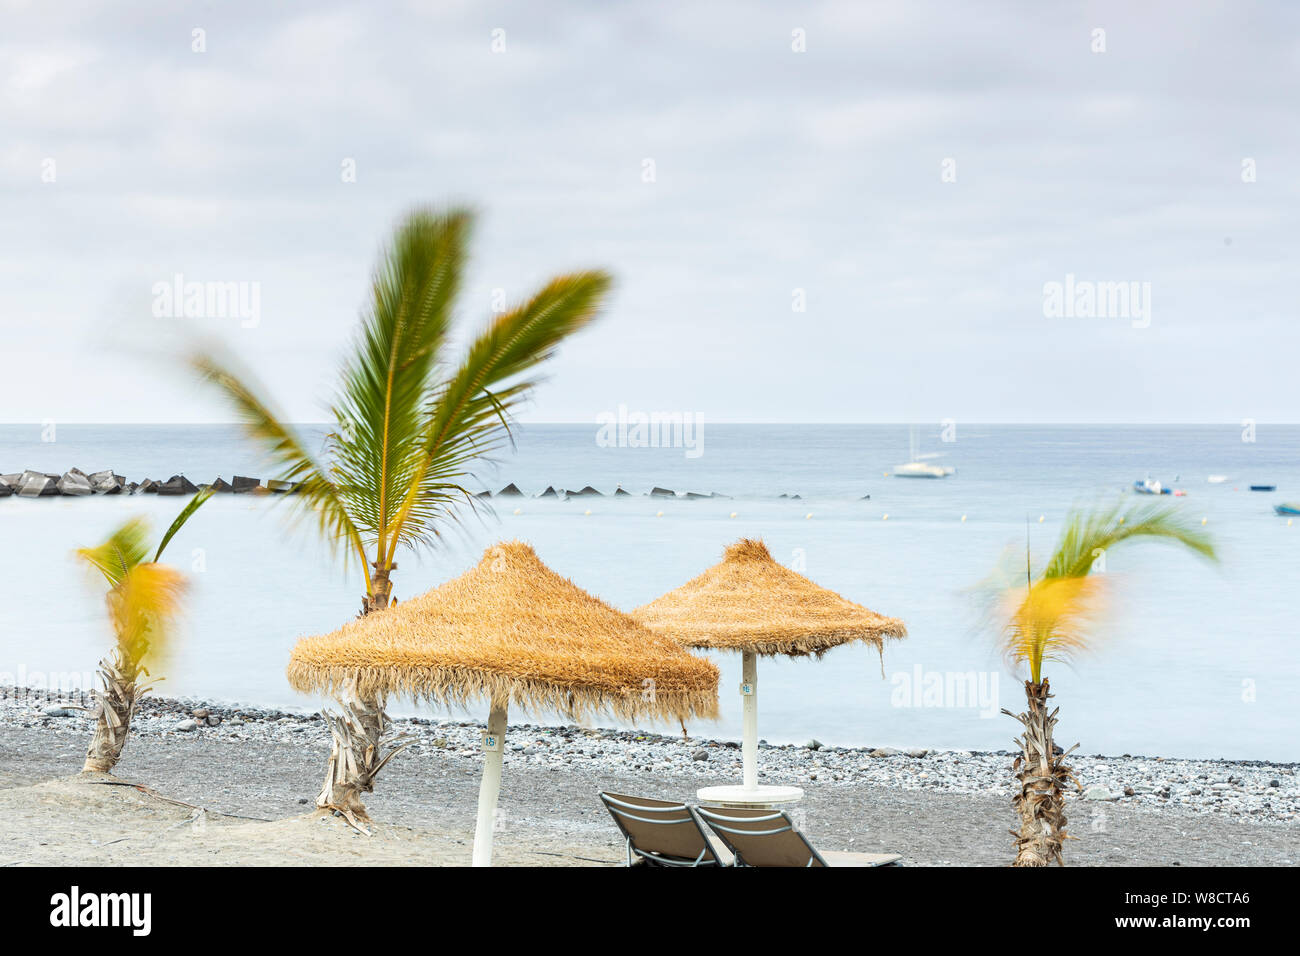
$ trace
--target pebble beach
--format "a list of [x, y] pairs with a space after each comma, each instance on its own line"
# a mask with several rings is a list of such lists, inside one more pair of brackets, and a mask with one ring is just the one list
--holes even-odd
[[[1300, 781], [1297, 765], [1256, 761], [1188, 760], [1132, 755], [1083, 755], [1071, 758], [1082, 789], [1069, 797], [1075, 862], [1187, 865], [1194, 862], [1291, 865], [1300, 858]], [[904, 854], [904, 865], [995, 864], [1007, 862], [1004, 835], [1012, 822], [1010, 753], [951, 750], [822, 747], [810, 740], [806, 746], [760, 746], [762, 782], [798, 785], [808, 794], [799, 809], [801, 825], [830, 849], [883, 849]], [[582, 727], [516, 724], [508, 732], [502, 802], [503, 844], [523, 840], [521, 863], [615, 863], [620, 859], [617, 835], [595, 799], [600, 788], [690, 800], [696, 788], [740, 778], [739, 745], [702, 736]], [[311, 813], [330, 739], [320, 714], [222, 705], [198, 700], [148, 697], [138, 712], [118, 775], [211, 810], [269, 822]], [[365, 801], [377, 821], [463, 833], [467, 847], [481, 762], [478, 722], [414, 718], [394, 721], [395, 731], [413, 742], [381, 775], [378, 790]], [[77, 775], [92, 723], [77, 702], [26, 696], [11, 689], [0, 697], [0, 749], [7, 777], [0, 777], [0, 791], [13, 798], [17, 788]]]

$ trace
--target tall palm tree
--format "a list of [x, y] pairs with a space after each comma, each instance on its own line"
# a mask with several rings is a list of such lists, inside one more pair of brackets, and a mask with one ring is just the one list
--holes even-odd
[[187, 582], [177, 570], [158, 563], [168, 543], [213, 492], [206, 490], [195, 496], [175, 519], [149, 560], [147, 524], [137, 518], [125, 523], [97, 547], [79, 549], [76, 554], [101, 573], [108, 583], [107, 604], [116, 639], [114, 649], [98, 664], [101, 683], [99, 715], [82, 771], [111, 772], [121, 757], [136, 706], [158, 680], [149, 673], [166, 655], [173, 621], [179, 610]]
[[1057, 755], [1052, 737], [1059, 708], [1049, 711], [1050, 685], [1043, 671], [1045, 661], [1065, 661], [1091, 645], [1107, 593], [1102, 578], [1092, 574], [1099, 560], [1121, 544], [1134, 538], [1147, 538], [1184, 546], [1208, 560], [1218, 560], [1210, 536], [1199, 526], [1193, 526], [1177, 508], [1157, 504], [1126, 507], [1122, 501], [1112, 506], [1070, 512], [1060, 539], [1044, 568], [1035, 575], [1027, 562], [1021, 568], [1022, 587], [1004, 589], [1002, 648], [1013, 665], [1028, 664], [1029, 678], [1025, 682], [1026, 712], [1001, 711], [1023, 724], [1023, 734], [1017, 739], [1022, 751], [1012, 765], [1021, 787], [1012, 802], [1020, 817], [1020, 831], [1011, 831], [1018, 847], [1014, 866], [1046, 866], [1053, 862], [1063, 865], [1062, 846], [1067, 836], [1063, 789], [1079, 783], [1064, 760], [1079, 744]]
[[[231, 400], [246, 429], [300, 492], [292, 499], [332, 545], [359, 559], [364, 577], [362, 615], [391, 607], [398, 549], [428, 545], [462, 505], [473, 506], [472, 493], [462, 485], [473, 463], [495, 453], [510, 439], [509, 416], [540, 381], [536, 372], [565, 338], [587, 325], [596, 315], [612, 282], [608, 274], [596, 270], [554, 277], [524, 303], [492, 319], [458, 358], [448, 354], [453, 308], [461, 283], [473, 216], [463, 209], [443, 212], [416, 210], [399, 225], [374, 274], [371, 297], [352, 354], [346, 359], [330, 412], [335, 422], [319, 457], [271, 407], [262, 389], [209, 351], [194, 355], [191, 364]], [[326, 780], [316, 804], [366, 819], [360, 793], [372, 791], [376, 774], [394, 754], [383, 700], [346, 691], [338, 696], [342, 715], [326, 714], [334, 739]]]

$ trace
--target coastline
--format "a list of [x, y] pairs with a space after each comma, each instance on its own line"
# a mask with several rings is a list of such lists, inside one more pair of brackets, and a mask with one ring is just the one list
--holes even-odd
[[[417, 740], [380, 775], [377, 791], [366, 799], [381, 839], [368, 841], [312, 808], [328, 752], [328, 733], [318, 716], [208, 705], [217, 726], [178, 731], [199, 701], [146, 697], [118, 770], [118, 779], [143, 784], [168, 798], [206, 809], [207, 831], [196, 837], [189, 810], [159, 806], [105, 809], [104, 800], [72, 795], [133, 788], [75, 786], [92, 723], [84, 716], [45, 716], [34, 701], [0, 698], [0, 865], [54, 863], [76, 857], [88, 862], [283, 863], [456, 864], [468, 861], [481, 761], [478, 722], [428, 719], [396, 720], [394, 729]], [[1003, 865], [1010, 860], [1010, 754], [945, 751], [872, 757], [864, 748], [764, 747], [759, 757], [764, 781], [801, 785], [800, 824], [823, 848], [902, 853], [904, 865]], [[1300, 769], [1295, 764], [1085, 756], [1073, 761], [1084, 787], [1132, 788], [1134, 794], [1101, 801], [1070, 793], [1070, 863], [1081, 865], [1294, 865], [1299, 859]], [[497, 842], [514, 865], [594, 865], [622, 860], [618, 835], [596, 797], [600, 789], [693, 801], [695, 789], [739, 777], [740, 752], [726, 742], [640, 732], [516, 724], [508, 735]]]

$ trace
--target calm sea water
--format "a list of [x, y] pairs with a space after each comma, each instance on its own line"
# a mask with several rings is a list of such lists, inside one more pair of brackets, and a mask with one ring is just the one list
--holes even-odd
[[[846, 596], [907, 622], [911, 636], [886, 648], [883, 679], [877, 654], [860, 647], [840, 648], [819, 661], [760, 661], [760, 734], [769, 741], [991, 749], [1008, 747], [1018, 725], [996, 711], [1021, 705], [1020, 677], [1008, 671], [973, 609], [970, 589], [992, 570], [1007, 545], [1024, 547], [1027, 517], [1032, 548], [1047, 551], [1070, 504], [1127, 493], [1133, 480], [1149, 475], [1188, 490], [1178, 503], [1215, 533], [1224, 559], [1217, 569], [1160, 545], [1138, 544], [1107, 556], [1106, 572], [1116, 587], [1114, 614], [1095, 653], [1049, 671], [1061, 710], [1059, 739], [1090, 752], [1300, 760], [1300, 656], [1296, 650], [1300, 528], [1273, 514], [1273, 503], [1300, 499], [1300, 426], [1261, 426], [1251, 443], [1233, 426], [958, 426], [952, 442], [942, 442], [938, 427], [920, 430], [921, 449], [959, 470], [943, 481], [884, 478], [909, 453], [907, 426], [706, 426], [698, 458], [679, 448], [600, 447], [594, 424], [519, 428], [517, 450], [475, 483], [495, 490], [511, 480], [533, 495], [548, 485], [632, 490], [632, 499], [501, 500], [492, 515], [468, 516], [437, 551], [399, 557], [396, 596], [411, 596], [465, 570], [494, 539], [529, 540], [552, 567], [620, 608], [630, 609], [681, 583], [718, 559], [725, 544], [743, 535], [764, 537], [776, 558]], [[196, 571], [183, 640], [160, 691], [256, 705], [314, 707], [286, 685], [283, 668], [296, 637], [332, 629], [355, 614], [360, 602], [359, 573], [345, 571], [306, 530], [293, 531], [275, 499], [219, 496], [206, 505], [168, 552], [173, 564]], [[0, 670], [36, 683], [53, 675], [90, 672], [109, 641], [98, 586], [72, 558], [73, 548], [96, 542], [127, 515], [147, 515], [161, 531], [181, 501], [150, 496], [0, 501], [0, 536], [7, 564], [0, 589]], [[34, 426], [0, 426], [0, 471], [112, 468], [134, 480], [182, 471], [197, 482], [238, 473], [268, 477], [255, 453], [230, 426], [60, 426], [52, 443]], [[695, 732], [739, 737], [739, 658], [721, 654], [723, 720]], [[640, 496], [652, 486], [731, 495], [731, 500], [661, 501]], [[985, 699], [960, 699], [952, 676], [974, 673]], [[1277, 484], [1274, 494], [1248, 492], [1251, 483]]]

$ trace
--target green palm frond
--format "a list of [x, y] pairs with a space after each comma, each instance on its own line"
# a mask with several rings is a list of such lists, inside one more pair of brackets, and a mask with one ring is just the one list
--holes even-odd
[[207, 354], [195, 355], [191, 364], [233, 402], [249, 434], [265, 448], [284, 473], [280, 477], [300, 484], [299, 501], [316, 514], [323, 534], [337, 542], [346, 539], [362, 558], [368, 596], [383, 590], [369, 571], [372, 564], [387, 576], [399, 545], [412, 547], [429, 542], [472, 496], [463, 484], [474, 463], [489, 457], [510, 441], [510, 415], [540, 381], [533, 371], [552, 356], [561, 342], [593, 320], [612, 282], [604, 272], [581, 272], [554, 278], [526, 303], [492, 321], [471, 344], [458, 364], [444, 358], [455, 297], [459, 290], [473, 217], [462, 209], [439, 214], [421, 209], [402, 221], [373, 278], [372, 299], [331, 409], [337, 424], [326, 439], [326, 464], [317, 463], [294, 433], [271, 410], [249, 378], [231, 371], [230, 363]]
[[76, 555], [101, 572], [111, 587], [118, 587], [133, 568], [145, 561], [148, 556], [148, 526], [142, 519], [132, 519], [114, 530], [104, 542], [95, 547], [78, 549]]
[[1137, 537], [1146, 537], [1183, 545], [1208, 560], [1218, 560], [1211, 537], [1201, 526], [1194, 524], [1177, 505], [1141, 504], [1127, 507], [1121, 500], [1112, 506], [1085, 511], [1076, 509], [1067, 516], [1065, 528], [1044, 572], [1044, 577], [1055, 578], [1077, 577], [1088, 574], [1097, 557], [1122, 542]]
[[141, 519], [132, 519], [118, 528], [99, 546], [77, 550], [77, 555], [101, 572], [110, 585], [106, 599], [123, 667], [132, 674], [147, 666], [156, 667], [168, 650], [173, 621], [178, 616], [186, 585], [184, 578], [177, 570], [157, 563], [166, 545], [212, 494], [210, 487], [192, 498], [177, 516], [160, 542], [152, 560], [148, 560], [148, 525]]
[[452, 304], [459, 289], [471, 222], [469, 214], [459, 210], [441, 214], [421, 210], [404, 221], [374, 277], [372, 306], [365, 317], [354, 354], [344, 367], [341, 392], [333, 411], [341, 426], [330, 443], [334, 459], [333, 477], [346, 492], [348, 508], [359, 531], [384, 551], [389, 537], [391, 520], [410, 484], [440, 352], [450, 326]]
[[161, 540], [153, 558], [155, 563], [159, 560], [167, 545], [193, 515], [214, 493], [214, 489], [209, 487], [196, 494], [177, 516], [169, 527]]
[[1090, 576], [1098, 559], [1126, 541], [1141, 538], [1181, 545], [1207, 560], [1218, 560], [1212, 537], [1175, 505], [1143, 504], [1127, 507], [1122, 500], [1114, 505], [1072, 511], [1044, 569], [1023, 583], [1003, 590], [1003, 649], [1012, 663], [1028, 663], [1033, 683], [1041, 682], [1043, 661], [1065, 661], [1089, 647], [1108, 594], [1102, 582]]
[[552, 356], [561, 341], [593, 321], [613, 281], [607, 273], [591, 270], [555, 278], [525, 304], [495, 319], [471, 345], [458, 369], [434, 397], [431, 413], [421, 439], [415, 471], [400, 510], [394, 520], [396, 533], [385, 558], [390, 561], [400, 540], [408, 541], [435, 516], [448, 513], [449, 504], [467, 495], [459, 483], [469, 462], [491, 455], [509, 440], [509, 413], [529, 395], [540, 379], [527, 375]]
[[237, 373], [229, 360], [208, 351], [191, 355], [191, 365], [203, 379], [213, 384], [225, 395], [241, 418], [246, 433], [263, 447], [274, 465], [279, 466], [281, 479], [297, 484], [297, 493], [287, 498], [296, 505], [300, 514], [314, 520], [322, 536], [334, 547], [344, 545], [346, 554], [357, 553], [369, 582], [369, 571], [361, 538], [345, 503], [345, 489], [339, 489], [306, 448], [294, 430], [272, 412], [268, 403], [260, 397], [261, 389], [247, 373]]

